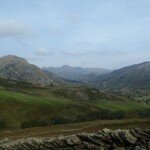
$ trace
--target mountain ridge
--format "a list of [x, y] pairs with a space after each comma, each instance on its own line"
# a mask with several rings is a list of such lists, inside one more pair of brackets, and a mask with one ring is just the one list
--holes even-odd
[[63, 81], [61, 78], [57, 77], [51, 73], [46, 72], [41, 69], [38, 67], [34, 65], [27, 62], [24, 58], [18, 57], [14, 55], [6, 55], [8, 56], [0, 57], [0, 78], [16, 80], [17, 81], [24, 82], [28, 82], [33, 84], [37, 86], [48, 86], [52, 84], [55, 84], [63, 82]]
[[147, 62], [144, 62], [121, 68], [117, 70], [115, 70], [109, 74], [100, 76], [97, 77], [93, 83], [93, 85], [96, 85], [96, 87], [107, 89], [118, 89], [123, 88], [144, 89], [150, 89], [150, 63], [149, 61], [145, 61]]
[[112, 89], [121, 89], [125, 88], [140, 89], [150, 89], [150, 61], [146, 61], [141, 63], [132, 65], [125, 67], [112, 71], [107, 69], [101, 68], [91, 68], [73, 67], [66, 65], [59, 67], [40, 68], [32, 64], [28, 63], [26, 59], [12, 55], [8, 55], [6, 56], [0, 57], [0, 78], [9, 79], [15, 80], [21, 82], [26, 82], [31, 83], [37, 86], [49, 86], [55, 84], [66, 84], [67, 82], [91, 85], [101, 89], [107, 90]]
[[96, 76], [109, 73], [112, 71], [104, 68], [95, 68], [85, 67], [87, 68], [79, 67], [73, 67], [66, 65], [61, 66], [63, 67], [43, 67], [43, 70], [48, 70], [46, 71], [51, 72], [65, 79], [70, 80], [83, 81], [84, 83], [84, 79], [87, 79], [89, 75], [94, 74], [92, 75]]

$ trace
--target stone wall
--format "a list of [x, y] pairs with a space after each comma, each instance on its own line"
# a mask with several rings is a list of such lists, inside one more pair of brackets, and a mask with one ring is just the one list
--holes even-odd
[[140, 130], [142, 129], [126, 130], [119, 130], [121, 129], [114, 130], [104, 129], [94, 133], [81, 133], [68, 136], [60, 136], [56, 138], [35, 138], [21, 139], [14, 141], [7, 139], [0, 141], [0, 150], [83, 150], [99, 150], [103, 149], [108, 150], [116, 149], [119, 150], [129, 149], [142, 150], [150, 150], [150, 129]]

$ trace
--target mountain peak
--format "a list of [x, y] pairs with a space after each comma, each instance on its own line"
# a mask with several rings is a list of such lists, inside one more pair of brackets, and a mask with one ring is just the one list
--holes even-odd
[[36, 66], [29, 63], [23, 58], [17, 56], [11, 55], [6, 55], [8, 56], [0, 57], [0, 78], [10, 79], [15, 80], [21, 82], [26, 82], [31, 83], [38, 86], [47, 86], [51, 84], [52, 83], [56, 83], [56, 84], [61, 82], [61, 79], [57, 78], [52, 74], [44, 72], [43, 70]]
[[0, 58], [21, 58], [15, 55], [6, 55]]
[[0, 61], [4, 61], [2, 62], [6, 61], [4, 62], [7, 63], [15, 61], [21, 61], [27, 63], [28, 63], [26, 59], [13, 55], [5, 55], [7, 56], [0, 57]]
[[7, 59], [25, 59], [20, 57], [19, 57], [15, 55], [6, 55], [2, 57], [0, 57], [2, 60], [2, 58]]

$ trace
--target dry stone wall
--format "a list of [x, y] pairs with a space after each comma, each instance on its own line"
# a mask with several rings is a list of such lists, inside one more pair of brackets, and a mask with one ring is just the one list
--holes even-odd
[[114, 130], [104, 129], [94, 133], [81, 133], [68, 136], [61, 136], [54, 138], [34, 138], [21, 139], [14, 141], [7, 139], [0, 141], [0, 150], [114, 150], [112, 149], [121, 150], [150, 150], [150, 129], [140, 130], [142, 129], [126, 130], [119, 130], [121, 129]]

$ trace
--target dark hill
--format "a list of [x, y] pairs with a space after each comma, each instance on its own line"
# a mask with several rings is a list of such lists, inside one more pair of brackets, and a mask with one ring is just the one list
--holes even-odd
[[106, 75], [100, 76], [91, 84], [95, 85], [97, 87], [105, 89], [116, 89], [125, 88], [142, 89], [150, 89], [150, 62], [146, 62], [142, 63], [126, 67], [116, 70], [111, 73]]
[[15, 80], [21, 82], [26, 82], [31, 83], [38, 86], [47, 86], [53, 83], [54, 84], [60, 83], [63, 82], [59, 77], [57, 77], [51, 73], [46, 72], [34, 65], [30, 64], [24, 59], [16, 56], [9, 55], [0, 58], [0, 78]]

